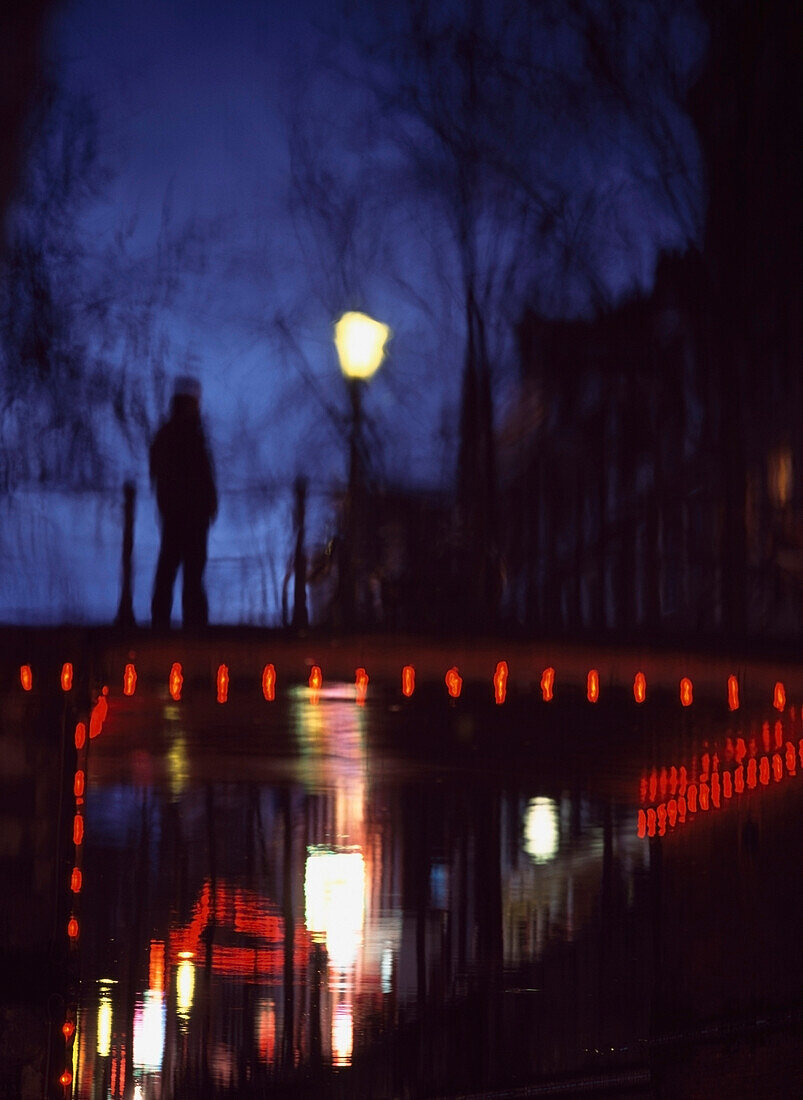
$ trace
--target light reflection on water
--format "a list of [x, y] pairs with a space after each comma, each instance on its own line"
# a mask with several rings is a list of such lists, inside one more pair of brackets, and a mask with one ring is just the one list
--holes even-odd
[[[114, 726], [114, 714], [90, 761], [83, 954], [84, 989], [96, 991], [82, 1005], [76, 1096], [122, 1097], [128, 1080], [144, 1098], [192, 1094], [192, 1087], [238, 1088], [324, 1067], [345, 1071], [376, 1038], [386, 1037], [435, 1004], [445, 1010], [481, 988], [495, 1011], [510, 1013], [508, 993], [532, 996], [549, 983], [553, 959], [570, 948], [576, 953], [573, 984], [560, 977], [553, 993], [571, 1000], [577, 1015], [571, 1040], [582, 1052], [585, 1030], [620, 1038], [647, 1019], [654, 963], [649, 922], [635, 920], [653, 872], [650, 843], [636, 834], [639, 794], [660, 793], [670, 772], [657, 770], [632, 784], [632, 801], [620, 805], [607, 793], [540, 779], [533, 769], [498, 778], [479, 765], [474, 773], [422, 764], [412, 772], [371, 742], [378, 716], [369, 707], [355, 706], [354, 684], [314, 692], [304, 686], [290, 698], [283, 723], [287, 742], [277, 759], [275, 779], [254, 776], [266, 730], [237, 743], [239, 774], [216, 778], [217, 758], [202, 767], [197, 721], [182, 720], [175, 705], [145, 730]], [[518, 1007], [509, 1043], [558, 1027], [558, 1001]], [[481, 1013], [463, 1028], [469, 1063], [487, 1037]], [[638, 970], [626, 997], [617, 991], [626, 967]], [[162, 753], [166, 767], [141, 764]]]

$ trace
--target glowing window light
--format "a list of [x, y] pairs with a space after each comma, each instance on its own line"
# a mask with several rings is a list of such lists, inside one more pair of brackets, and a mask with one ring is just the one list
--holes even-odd
[[730, 772], [725, 772], [723, 776], [722, 785], [723, 794], [726, 799], [731, 799], [733, 792], [733, 784], [732, 777]]
[[633, 692], [636, 703], [641, 704], [645, 702], [646, 696], [646, 679], [643, 672], [637, 672], [634, 679]]
[[65, 1087], [69, 1086], [72, 1082], [72, 1074], [70, 1070], [64, 1070], [59, 1078], [59, 1083]]
[[458, 670], [457, 666], [452, 666], [447, 672], [445, 676], [445, 682], [450, 698], [457, 698], [460, 696], [463, 682]]
[[99, 999], [97, 1031], [97, 1052], [100, 1057], [109, 1057], [111, 1048], [113, 1011], [111, 995], [109, 989], [102, 986]]
[[82, 844], [84, 836], [84, 822], [82, 814], [76, 814], [74, 817], [73, 832], [73, 842], [75, 846], [79, 846]]
[[559, 844], [559, 821], [558, 808], [554, 800], [543, 797], [537, 797], [530, 800], [525, 813], [524, 826], [524, 850], [536, 864], [547, 863], [556, 857]]
[[737, 794], [743, 793], [745, 788], [745, 783], [744, 766], [740, 764], [735, 770], [733, 779], [734, 783], [734, 789]]
[[757, 781], [757, 766], [755, 758], [751, 758], [748, 763], [747, 770], [747, 784], [748, 788], [753, 789], [756, 787]]
[[642, 839], [646, 836], [646, 814], [643, 809], [639, 809], [637, 822], [637, 833], [639, 838]]
[[776, 782], [780, 781], [783, 776], [783, 763], [779, 753], [774, 753], [772, 759], [772, 765], [773, 777]]
[[728, 706], [730, 711], [738, 710], [740, 705], [739, 694], [739, 685], [737, 677], [734, 674], [728, 677], [727, 685], [728, 693]]
[[365, 669], [361, 667], [356, 669], [355, 676], [356, 701], [357, 705], [365, 705], [367, 690], [369, 679], [368, 675]]
[[402, 670], [402, 692], [405, 697], [411, 697], [415, 689], [415, 668], [411, 665], [405, 665]]
[[596, 703], [599, 698], [599, 673], [597, 669], [590, 669], [587, 675], [587, 698], [589, 702]]
[[84, 795], [85, 787], [85, 774], [83, 770], [79, 770], [75, 772], [74, 781], [74, 795], [77, 799]]
[[63, 692], [68, 692], [72, 689], [73, 679], [73, 665], [69, 662], [65, 662], [62, 667], [60, 678], [61, 685]]
[[541, 678], [540, 684], [543, 700], [547, 702], [552, 700], [554, 696], [555, 670], [551, 665], [543, 671]]
[[507, 684], [509, 673], [509, 668], [506, 661], [502, 660], [497, 663], [493, 679], [494, 693], [495, 701], [497, 705], [503, 704], [506, 698]]
[[759, 778], [762, 785], [766, 785], [769, 783], [770, 773], [770, 768], [769, 761], [767, 756], [762, 756], [760, 761], [759, 770]]
[[217, 693], [217, 703], [222, 704], [227, 703], [229, 684], [229, 672], [228, 668], [225, 664], [221, 664], [217, 671], [216, 683]]
[[189, 1015], [193, 1005], [195, 981], [195, 966], [189, 958], [182, 958], [177, 966], [176, 979], [177, 1012], [185, 1017]]
[[133, 1066], [145, 1070], [160, 1071], [162, 1064], [165, 1033], [165, 1006], [162, 994], [148, 990], [142, 999], [138, 999], [135, 1005], [134, 1018], [133, 1054]]
[[650, 838], [654, 838], [656, 834], [656, 828], [657, 816], [654, 808], [649, 808], [647, 811], [647, 833]]
[[129, 697], [134, 695], [136, 689], [137, 675], [135, 667], [131, 662], [125, 665], [123, 680], [123, 691], [125, 696]]
[[83, 748], [86, 741], [86, 725], [82, 722], [77, 722], [75, 730], [74, 741], [76, 749], [79, 750]]
[[364, 921], [365, 897], [365, 867], [362, 852], [313, 848], [308, 851], [305, 870], [305, 924], [312, 935], [324, 938], [332, 968], [344, 971], [355, 964]]
[[276, 677], [276, 671], [273, 663], [265, 664], [262, 675], [262, 686], [263, 696], [266, 701], [275, 701]]
[[82, 886], [82, 872], [77, 866], [72, 869], [70, 885], [71, 891], [76, 894], [81, 892]]
[[108, 693], [108, 687], [104, 687], [95, 704], [91, 711], [90, 718], [89, 735], [91, 740], [100, 735], [106, 718], [108, 713], [108, 703], [106, 697]]
[[773, 706], [780, 712], [784, 711], [786, 704], [786, 695], [783, 683], [779, 681], [775, 683], [773, 698]]
[[182, 692], [183, 682], [183, 673], [181, 663], [175, 661], [171, 668], [168, 685], [171, 698], [175, 701], [180, 701]]
[[678, 815], [678, 808], [677, 799], [671, 798], [667, 804], [667, 814], [670, 827], [674, 828], [676, 824]]
[[75, 917], [71, 917], [68, 922], [67, 931], [68, 937], [72, 940], [77, 940], [79, 933], [79, 925], [77, 920]]
[[310, 672], [309, 681], [309, 688], [314, 692], [320, 691], [322, 684], [322, 672], [320, 667], [316, 665], [313, 665]]
[[689, 784], [687, 792], [687, 805], [690, 813], [697, 813], [697, 788], [695, 784]]
[[341, 1002], [336, 1005], [332, 1020], [332, 1066], [347, 1066], [351, 1064], [353, 1048], [353, 1009], [350, 1003]]
[[680, 699], [682, 706], [687, 707], [691, 705], [693, 701], [693, 685], [691, 679], [687, 677], [683, 677], [680, 682]]

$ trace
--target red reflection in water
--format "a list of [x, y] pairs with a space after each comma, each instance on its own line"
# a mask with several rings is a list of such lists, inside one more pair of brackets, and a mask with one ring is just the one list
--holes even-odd
[[595, 668], [588, 671], [587, 680], [587, 697], [590, 703], [596, 703], [599, 698], [599, 672]]
[[108, 712], [108, 706], [107, 699], [108, 687], [104, 687], [93, 708], [90, 715], [90, 720], [89, 733], [90, 739], [96, 738], [102, 731], [103, 725]]
[[780, 719], [775, 724], [774, 730], [775, 740], [775, 749], [781, 749], [783, 742], [783, 725]]
[[637, 829], [638, 836], [643, 839], [646, 835], [646, 812], [642, 809], [639, 808], [637, 822], [638, 820]]
[[70, 939], [77, 939], [79, 932], [79, 925], [76, 918], [72, 917], [68, 922], [67, 929], [67, 934]]
[[652, 803], [656, 800], [657, 794], [657, 772], [655, 768], [653, 768], [650, 774], [649, 781], [649, 799]]
[[171, 668], [168, 685], [171, 698], [175, 701], [179, 701], [181, 697], [183, 682], [182, 664], [178, 662], [174, 662]]
[[732, 797], [733, 791], [733, 786], [731, 773], [727, 771], [723, 773], [722, 784], [722, 791], [725, 798], [728, 799]]
[[681, 766], [679, 770], [679, 784], [678, 788], [679, 794], [685, 796], [687, 787], [687, 771], [685, 766]]
[[634, 681], [633, 690], [635, 702], [640, 704], [644, 702], [646, 698], [646, 679], [643, 672], [637, 672]]
[[757, 783], [757, 766], [755, 758], [751, 758], [748, 762], [747, 771], [747, 786], [751, 789], [755, 788]]
[[662, 767], [659, 776], [659, 790], [661, 798], [665, 798], [667, 790], [667, 771], [666, 767]]
[[263, 695], [266, 701], [275, 701], [276, 675], [274, 664], [270, 663], [265, 665], [262, 676], [262, 687]]
[[415, 670], [413, 666], [409, 665], [405, 665], [402, 671], [402, 691], [404, 696], [409, 698], [413, 693], [415, 689]]
[[223, 704], [227, 703], [229, 684], [229, 671], [227, 665], [221, 664], [218, 669], [216, 678], [217, 700], [218, 704]]
[[728, 702], [729, 710], [734, 711], [738, 709], [740, 705], [739, 696], [739, 686], [737, 676], [731, 675], [728, 679]]
[[709, 787], [707, 783], [704, 782], [700, 784], [699, 791], [699, 803], [701, 811], [708, 811], [710, 806], [709, 791]]
[[156, 940], [152, 940], [150, 944], [149, 961], [149, 989], [156, 992], [164, 992], [165, 958], [165, 945], [163, 941]]
[[721, 793], [720, 776], [716, 771], [712, 776], [711, 781], [711, 799], [712, 805], [719, 810], [721, 803]]
[[365, 669], [361, 667], [356, 669], [355, 676], [356, 700], [357, 705], [364, 705], [366, 700], [367, 690], [369, 681], [369, 677]]
[[660, 836], [664, 836], [666, 832], [667, 816], [667, 809], [665, 803], [660, 803], [657, 809], [658, 832]]
[[642, 775], [640, 780], [639, 789], [639, 796], [642, 803], [647, 801], [647, 794], [648, 790], [647, 783], [647, 779], [645, 775]]
[[678, 788], [678, 774], [677, 769], [674, 765], [670, 768], [669, 775], [669, 794], [674, 797], [676, 795]]
[[744, 759], [746, 755], [746, 745], [743, 737], [737, 738], [735, 753], [735, 760], [740, 764]]
[[773, 707], [782, 713], [786, 705], [786, 698], [785, 689], [783, 683], [779, 681], [775, 683], [773, 699]]
[[67, 692], [72, 689], [73, 677], [73, 666], [70, 662], [65, 662], [62, 667], [60, 680], [62, 689], [63, 691]]
[[799, 742], [798, 751], [801, 767], [803, 767], [803, 738], [801, 738]]
[[667, 804], [667, 810], [669, 825], [674, 828], [677, 821], [678, 813], [678, 804], [676, 799], [672, 798]]
[[759, 778], [762, 785], [766, 785], [769, 783], [770, 769], [769, 761], [767, 756], [762, 756], [760, 760], [759, 769]]
[[683, 677], [680, 682], [680, 700], [683, 706], [686, 707], [691, 705], [693, 701], [693, 685], [691, 679], [687, 677]]
[[686, 822], [687, 804], [685, 797], [681, 796], [678, 799], [678, 819], [681, 824]]
[[554, 695], [555, 669], [550, 666], [543, 671], [540, 683], [543, 701], [551, 701]]
[[737, 794], [744, 793], [745, 785], [744, 766], [740, 764], [735, 770], [733, 778], [734, 784], [734, 788]]
[[655, 809], [649, 808], [646, 815], [647, 819], [647, 831], [649, 837], [654, 837], [656, 833], [656, 825], [657, 817]]
[[75, 1033], [75, 1023], [71, 1020], [66, 1020], [62, 1027], [62, 1032], [66, 1041], [69, 1041]]
[[450, 697], [455, 698], [459, 697], [461, 693], [463, 681], [459, 674], [457, 666], [454, 666], [446, 672], [445, 681]]
[[32, 691], [32, 671], [30, 665], [25, 664], [20, 667], [20, 681], [22, 686], [25, 691]]
[[687, 792], [687, 802], [689, 813], [696, 813], [697, 809], [697, 788], [695, 784], [689, 784]]
[[310, 689], [314, 692], [320, 691], [322, 684], [322, 671], [320, 667], [314, 664], [311, 669], [308, 683]]
[[762, 725], [762, 743], [765, 754], [770, 751], [770, 736], [769, 723], [765, 721]]
[[70, 890], [74, 893], [80, 893], [82, 886], [82, 872], [78, 867], [74, 867], [71, 874]]
[[774, 753], [772, 760], [773, 777], [776, 782], [780, 781], [783, 776], [783, 763], [779, 753]]
[[503, 660], [498, 662], [496, 668], [493, 679], [495, 701], [498, 706], [505, 702], [509, 670], [507, 662]]
[[786, 753], [785, 758], [787, 770], [791, 776], [796, 774], [796, 758], [794, 746], [790, 740], [786, 745]]
[[83, 796], [85, 787], [85, 774], [83, 770], [79, 770], [75, 772], [74, 781], [74, 794], [77, 799]]
[[711, 765], [710, 754], [707, 752], [703, 752], [701, 760], [701, 765], [702, 769], [700, 777], [700, 782], [707, 782], [710, 770], [710, 763]]
[[74, 815], [73, 838], [73, 842], [75, 846], [79, 846], [82, 844], [84, 835], [84, 825], [83, 816], [79, 814]]
[[86, 727], [83, 722], [79, 722], [76, 726], [74, 740], [76, 749], [82, 749], [86, 740]]
[[129, 697], [134, 695], [136, 687], [137, 675], [135, 667], [131, 662], [125, 665], [123, 681], [123, 691], [124, 695]]

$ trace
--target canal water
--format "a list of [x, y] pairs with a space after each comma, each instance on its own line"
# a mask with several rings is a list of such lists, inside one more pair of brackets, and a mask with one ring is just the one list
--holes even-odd
[[655, 696], [640, 705], [624, 693], [591, 703], [579, 693], [545, 701], [536, 692], [496, 702], [492, 692], [398, 691], [372, 684], [361, 703], [354, 684], [298, 685], [269, 700], [233, 689], [222, 703], [207, 686], [187, 685], [178, 700], [165, 688], [110, 693], [101, 732], [87, 743], [76, 963], [80, 977], [73, 1064], [73, 1095], [82, 1098], [240, 1096], [434, 1097], [462, 1095], [803, 1096], [801, 1047], [803, 732], [795, 706], [750, 713]]

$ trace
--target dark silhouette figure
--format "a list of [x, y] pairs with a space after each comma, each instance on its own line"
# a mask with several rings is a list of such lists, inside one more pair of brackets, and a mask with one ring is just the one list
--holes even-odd
[[200, 384], [194, 378], [182, 377], [176, 380], [170, 416], [157, 433], [150, 447], [150, 478], [155, 488], [162, 526], [162, 537], [152, 600], [152, 620], [154, 627], [167, 628], [170, 623], [174, 585], [179, 566], [183, 568], [182, 619], [184, 627], [197, 628], [205, 626], [208, 619], [208, 606], [202, 577], [206, 565], [208, 528], [217, 514], [217, 497], [213, 467], [200, 417]]

